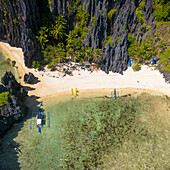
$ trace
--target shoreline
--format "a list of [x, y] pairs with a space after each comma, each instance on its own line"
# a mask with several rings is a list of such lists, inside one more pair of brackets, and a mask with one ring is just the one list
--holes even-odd
[[[79, 94], [76, 96], [74, 93], [72, 96], [70, 91], [57, 93], [50, 95], [42, 97], [39, 99], [38, 100], [38, 101], [52, 99], [57, 98], [63, 96], [68, 96], [73, 98], [76, 97], [81, 97], [85, 94], [90, 95], [90, 94], [95, 96], [100, 93], [106, 96], [111, 96], [111, 91], [114, 91], [114, 89], [102, 88], [104, 89], [81, 89], [81, 91], [77, 93]], [[138, 94], [146, 93], [151, 94], [162, 96], [170, 96], [166, 94], [159, 91], [154, 90], [150, 89], [146, 89], [132, 88], [117, 88], [116, 91], [120, 93], [119, 94], [120, 97], [131, 94], [131, 95]]]
[[[12, 60], [16, 60], [16, 66], [18, 67], [18, 71], [21, 77], [20, 81], [22, 86], [26, 86], [32, 88], [32, 90], [27, 92], [29, 96], [34, 96], [41, 97], [37, 100], [45, 99], [66, 94], [70, 95], [71, 88], [77, 88], [79, 92], [78, 94], [86, 93], [96, 91], [107, 91], [115, 89], [123, 91], [127, 91], [127, 89], [129, 94], [133, 91], [139, 92], [143, 91], [144, 92], [152, 92], [166, 95], [170, 96], [170, 84], [167, 84], [163, 76], [159, 71], [154, 69], [147, 66], [146, 65], [142, 66], [141, 70], [135, 73], [131, 67], [130, 67], [121, 75], [117, 73], [108, 72], [110, 73], [108, 74], [100, 70], [91, 72], [86, 70], [73, 71], [73, 76], [65, 75], [67, 76], [55, 78], [58, 76], [58, 72], [46, 71], [38, 71], [33, 68], [29, 68], [25, 67], [23, 53], [21, 48], [11, 47], [8, 43], [0, 42], [0, 47], [3, 53]], [[37, 77], [39, 81], [37, 84], [26, 84], [23, 79], [25, 73], [29, 72], [33, 73], [35, 77]]]

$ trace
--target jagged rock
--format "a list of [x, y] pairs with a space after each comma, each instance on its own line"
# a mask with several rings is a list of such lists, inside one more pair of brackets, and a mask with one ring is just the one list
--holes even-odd
[[[170, 83], [170, 72], [163, 72], [163, 76], [164, 76], [166, 82], [169, 83]], [[167, 62], [167, 66], [170, 62], [170, 57]]]
[[7, 88], [6, 88], [2, 85], [0, 85], [0, 93], [7, 91], [8, 91]]
[[5, 86], [0, 85], [0, 93], [5, 91], [9, 91], [9, 95], [7, 99], [8, 104], [6, 105], [0, 105], [0, 138], [4, 133], [4, 132], [8, 130], [15, 122], [19, 121], [23, 118], [26, 113], [26, 108], [22, 102], [27, 95], [27, 93], [24, 89], [15, 79], [15, 78], [11, 72], [6, 72], [6, 73], [2, 79], [1, 81]]
[[165, 79], [166, 82], [169, 83], [170, 83], [170, 72], [164, 72], [163, 75]]
[[25, 73], [24, 77], [24, 81], [29, 84], [33, 84], [35, 79], [37, 78], [30, 72], [27, 74]]
[[[32, 61], [37, 59], [41, 60], [42, 56], [37, 44], [36, 35], [38, 31], [40, 24], [40, 16], [36, 0], [15, 0], [11, 1], [7, 0], [0, 0], [0, 30], [1, 34], [0, 35], [0, 39], [6, 39], [9, 44], [13, 46], [20, 47], [21, 47], [24, 53], [25, 65], [29, 67], [33, 66], [32, 65]], [[8, 13], [6, 17], [4, 17], [4, 12]]]
[[[157, 60], [159, 61], [155, 60], [158, 62], [157, 67], [158, 71], [159, 69], [160, 71], [163, 75], [163, 77], [164, 77], [166, 82], [169, 83], [170, 83], [170, 72], [161, 71], [163, 70], [163, 69], [160, 63], [159, 62], [161, 61]], [[170, 57], [167, 62], [167, 66], [170, 61]]]
[[21, 120], [25, 114], [25, 108], [23, 104], [18, 100], [14, 97], [10, 95], [9, 94], [8, 101], [8, 105], [6, 105], [0, 106], [0, 136], [2, 136], [4, 132], [10, 128], [14, 123]]
[[[83, 43], [85, 47], [92, 47], [92, 49], [100, 48], [104, 54], [101, 63], [101, 69], [108, 73], [111, 71], [121, 73], [127, 69], [127, 51], [128, 33], [134, 34], [136, 38], [140, 41], [146, 38], [146, 36], [155, 33], [156, 24], [154, 23], [153, 6], [153, 1], [149, 0], [145, 0], [146, 5], [143, 10], [146, 25], [151, 26], [150, 30], [141, 32], [141, 24], [137, 18], [135, 10], [139, 5], [142, 0], [118, 0], [114, 1], [102, 0], [104, 1], [96, 0], [83, 0], [80, 2], [89, 14], [88, 22], [87, 27], [90, 31], [90, 33], [86, 35], [86, 37]], [[23, 49], [25, 62], [26, 66], [31, 67], [32, 60], [41, 60], [42, 56], [37, 44], [36, 37], [38, 31], [40, 27], [41, 20], [43, 19], [42, 15], [44, 11], [51, 13], [52, 17], [54, 18], [60, 14], [64, 16], [67, 21], [66, 32], [67, 34], [74, 27], [73, 22], [76, 13], [71, 15], [68, 10], [68, 6], [71, 1], [67, 0], [51, 0], [50, 9], [47, 8], [44, 1], [32, 0], [15, 0], [11, 1], [7, 0], [0, 0], [0, 33], [1, 31], [0, 38], [3, 39], [5, 35], [8, 42], [9, 43], [14, 46], [20, 47]], [[4, 18], [4, 14], [3, 10], [6, 8], [7, 12], [12, 17], [7, 17], [7, 22], [6, 27], [3, 22]], [[104, 41], [108, 35], [111, 35], [113, 43], [108, 43], [105, 48]], [[116, 10], [111, 18], [108, 18], [108, 12], [112, 9], [116, 9]], [[91, 21], [92, 17], [96, 17], [96, 22], [94, 26], [95, 27], [91, 27]]]
[[27, 92], [15, 79], [14, 75], [10, 72], [6, 72], [5, 74], [1, 79], [1, 83], [5, 85], [7, 89], [10, 93], [11, 94], [17, 97], [19, 99], [17, 100], [23, 101], [26, 96], [27, 96]]

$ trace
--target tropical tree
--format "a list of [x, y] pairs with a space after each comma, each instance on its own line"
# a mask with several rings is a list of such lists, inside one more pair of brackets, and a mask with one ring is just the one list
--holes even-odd
[[45, 27], [41, 27], [39, 33], [38, 31], [39, 36], [36, 36], [38, 42], [41, 48], [44, 49], [46, 45], [46, 44], [49, 40], [48, 39], [48, 33], [49, 29]]
[[55, 23], [50, 30], [50, 34], [52, 35], [55, 40], [60, 40], [61, 41], [64, 37], [66, 34], [65, 35], [66, 20], [65, 21], [64, 16], [60, 15], [59, 14], [56, 18]]
[[128, 34], [128, 48], [127, 52], [129, 57], [132, 58], [136, 59], [138, 55], [138, 52], [140, 47], [139, 42], [138, 44], [136, 37], [135, 39], [134, 35], [130, 34]]
[[99, 61], [101, 54], [101, 49], [96, 49], [93, 53], [93, 62], [99, 62]]

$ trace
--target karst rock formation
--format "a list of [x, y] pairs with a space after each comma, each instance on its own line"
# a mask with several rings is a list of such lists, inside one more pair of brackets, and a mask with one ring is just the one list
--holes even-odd
[[[85, 38], [86, 46], [92, 47], [92, 49], [98, 48], [102, 49], [103, 55], [101, 66], [101, 69], [107, 73], [111, 70], [111, 71], [121, 73], [127, 69], [127, 62], [128, 58], [127, 53], [128, 33], [133, 33], [139, 41], [145, 38], [149, 34], [153, 34], [155, 29], [156, 24], [154, 22], [153, 8], [153, 4], [152, 0], [145, 0], [145, 5], [141, 12], [143, 12], [146, 25], [151, 26], [151, 29], [147, 30], [144, 32], [141, 31], [141, 24], [138, 19], [136, 15], [135, 9], [140, 5], [141, 0], [82, 0], [81, 2], [83, 6], [89, 14], [88, 23], [90, 26], [92, 17], [96, 17], [97, 21], [90, 34], [87, 34]], [[6, 39], [9, 44], [17, 47], [21, 47], [24, 53], [25, 64], [28, 68], [32, 66], [32, 61], [37, 60], [42, 60], [43, 56], [36, 39], [36, 36], [41, 25], [40, 26], [43, 15], [42, 15], [45, 10], [47, 10], [44, 4], [45, 0], [0, 0], [0, 39]], [[68, 33], [72, 26], [72, 20], [73, 16], [68, 12], [68, 6], [72, 0], [51, 0], [49, 11], [53, 17], [55, 17], [60, 14], [64, 16], [67, 21], [67, 26], [66, 30]], [[112, 39], [119, 39], [110, 44], [110, 42], [104, 46], [104, 41], [108, 35], [112, 36]], [[112, 17], [108, 19], [108, 12], [112, 9], [116, 9]]]

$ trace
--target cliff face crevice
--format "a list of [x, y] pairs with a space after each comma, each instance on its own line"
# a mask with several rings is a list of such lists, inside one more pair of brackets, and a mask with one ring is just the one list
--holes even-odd
[[[138, 7], [141, 1], [141, 0], [83, 0], [80, 2], [89, 14], [88, 23], [87, 28], [92, 30], [86, 36], [84, 41], [84, 45], [93, 49], [99, 48], [102, 49], [103, 55], [101, 65], [101, 69], [107, 73], [110, 71], [121, 73], [127, 69], [127, 62], [128, 58], [127, 54], [128, 38], [128, 33], [133, 33], [138, 40], [140, 41], [144, 38], [149, 34], [153, 34], [155, 29], [154, 18], [152, 14], [153, 10], [153, 4], [152, 0], [145, 0], [145, 5], [142, 10], [145, 24], [151, 28], [148, 30], [142, 30], [141, 27], [142, 24], [137, 17], [135, 11]], [[36, 37], [37, 33], [40, 28], [43, 15], [42, 14], [44, 10], [43, 5], [45, 1], [35, 0], [15, 0], [11, 1], [7, 0], [0, 0], [0, 30], [2, 34], [0, 36], [1, 39], [7, 39], [8, 43], [14, 46], [20, 47], [23, 49], [25, 62], [26, 66], [31, 67], [32, 61], [35, 60], [42, 60], [42, 55], [39, 48], [37, 44]], [[67, 34], [73, 27], [73, 22], [75, 14], [71, 14], [68, 9], [68, 6], [71, 2], [71, 0], [51, 0], [51, 3], [49, 5], [49, 10], [51, 13], [52, 18], [54, 18], [60, 14], [64, 16], [67, 21], [67, 26], [66, 30]], [[92, 22], [92, 17], [96, 17], [96, 22], [93, 28], [91, 26]], [[110, 41], [105, 45], [104, 42], [108, 36], [112, 37]], [[108, 13], [112, 10], [112, 15], [108, 17]]]
[[0, 0], [0, 30], [1, 34], [0, 35], [0, 39], [6, 39], [9, 44], [13, 46], [20, 47], [21, 47], [24, 53], [24, 57], [26, 66], [31, 67], [32, 61], [37, 59], [41, 59], [41, 54], [37, 44], [36, 37], [35, 37], [38, 31], [40, 23], [40, 20], [38, 8], [36, 1], [32, 0], [16, 0], [12, 1], [6, 0]]

